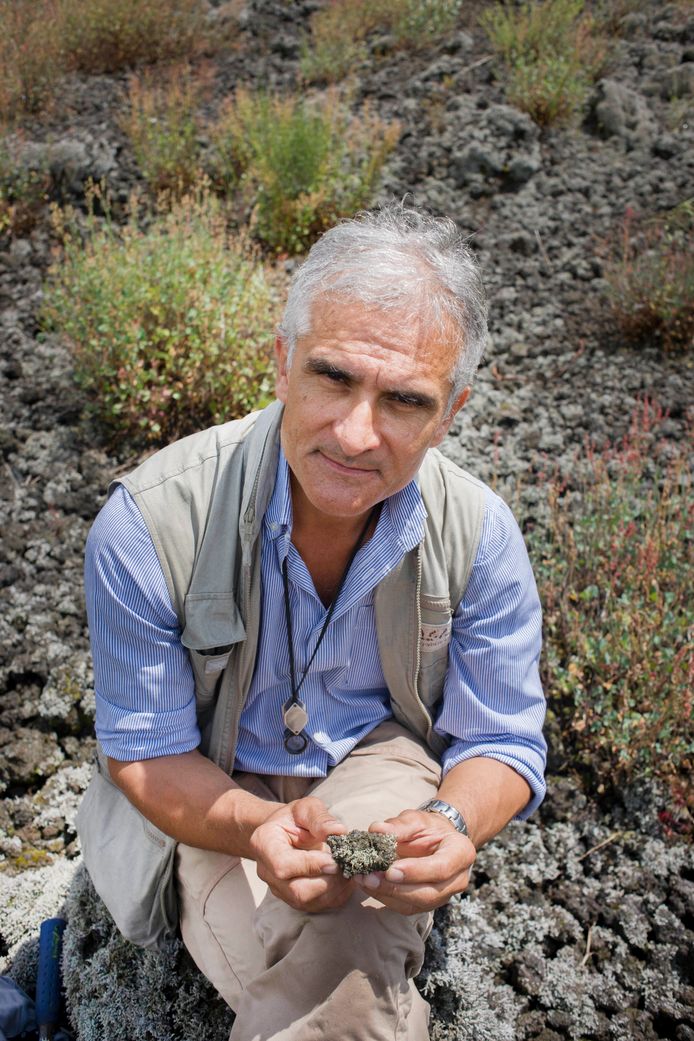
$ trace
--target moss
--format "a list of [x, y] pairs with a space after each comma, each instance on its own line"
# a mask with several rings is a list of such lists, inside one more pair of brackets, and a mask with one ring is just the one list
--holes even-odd
[[54, 859], [51, 853], [47, 850], [34, 847], [26, 847], [11, 861], [13, 868], [23, 870], [34, 868], [43, 867], [51, 863]]
[[368, 873], [374, 871], [386, 871], [397, 858], [397, 842], [395, 836], [354, 830], [347, 834], [328, 836], [327, 841], [334, 860], [340, 867], [345, 878], [350, 879], [353, 875]]

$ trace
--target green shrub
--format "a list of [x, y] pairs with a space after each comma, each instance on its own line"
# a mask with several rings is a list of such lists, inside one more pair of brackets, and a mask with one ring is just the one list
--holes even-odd
[[200, 428], [246, 414], [271, 399], [271, 356], [276, 315], [274, 295], [262, 269], [239, 241], [229, 240], [218, 201], [204, 195], [184, 198], [166, 214], [156, 217], [145, 231], [139, 229], [134, 215], [122, 229], [90, 216], [84, 244], [73, 228], [63, 226], [64, 252], [49, 274], [43, 317], [46, 326], [64, 334], [73, 348], [77, 380], [89, 393], [94, 414], [116, 435], [140, 443], [159, 443]]
[[688, 467], [691, 439], [661, 445], [657, 432], [663, 414], [646, 402], [633, 418], [629, 434], [620, 444], [600, 452], [588, 447], [572, 468], [572, 488], [558, 476], [548, 483], [549, 522], [529, 534], [530, 547], [545, 615], [544, 677], [550, 705], [563, 731], [568, 759], [583, 766], [595, 781], [609, 788], [638, 777], [662, 777], [676, 788], [678, 771], [691, 779], [694, 765], [694, 726], [692, 720], [694, 606], [691, 597], [692, 525], [694, 518]]
[[238, 183], [252, 208], [251, 225], [254, 235], [275, 252], [302, 253], [320, 233], [338, 219], [369, 203], [378, 182], [383, 162], [399, 136], [398, 124], [387, 126], [365, 109], [360, 117], [351, 117], [331, 92], [316, 100], [249, 93], [241, 88], [226, 107], [211, 135], [218, 161], [212, 175], [215, 183]]
[[23, 113], [36, 111], [46, 101], [63, 69], [63, 58], [60, 37], [55, 28], [59, 20], [60, 0], [0, 0], [0, 122], [12, 120]]
[[425, 45], [453, 29], [463, 8], [463, 0], [386, 0], [381, 4], [387, 24], [394, 36], [397, 45], [411, 47]]
[[302, 75], [309, 81], [334, 82], [342, 78], [367, 55], [366, 37], [376, 29], [390, 35], [394, 46], [415, 49], [429, 43], [453, 28], [463, 7], [463, 0], [333, 0], [313, 14], [310, 23], [310, 36], [303, 44], [301, 62]]
[[482, 14], [480, 21], [506, 68], [506, 92], [509, 101], [526, 112], [540, 125], [567, 122], [580, 109], [603, 63], [604, 46], [594, 35], [592, 18], [584, 12], [585, 0], [529, 0], [517, 5], [508, 0], [504, 0]]
[[692, 248], [692, 232], [694, 228], [694, 200], [688, 200], [670, 213], [651, 219], [638, 219], [632, 209], [627, 211], [618, 232], [608, 247], [603, 274], [608, 284], [612, 311], [623, 336], [630, 342], [658, 342], [666, 349], [691, 349], [694, 341], [694, 252]]
[[159, 71], [132, 75], [129, 82], [128, 112], [121, 123], [130, 138], [138, 165], [150, 190], [155, 193], [168, 191], [175, 195], [182, 195], [200, 179], [200, 151], [196, 110], [206, 83], [202, 77], [194, 78], [188, 68], [174, 67], [163, 74]]
[[22, 163], [18, 155], [18, 140], [15, 136], [11, 142], [0, 132], [0, 244], [5, 239], [27, 234], [36, 225], [47, 202], [51, 181], [50, 172], [46, 166], [36, 169], [29, 168]]
[[304, 78], [310, 82], [322, 82], [333, 83], [343, 78], [347, 73], [368, 56], [365, 37], [373, 26], [373, 8], [360, 1], [336, 0], [310, 16], [310, 36], [302, 42], [300, 68]]
[[141, 64], [190, 55], [201, 45], [205, 30], [203, 7], [199, 0], [157, 0], [153, 2], [136, 2], [125, 0], [60, 0], [60, 33], [66, 58], [72, 67], [88, 73], [106, 73]]

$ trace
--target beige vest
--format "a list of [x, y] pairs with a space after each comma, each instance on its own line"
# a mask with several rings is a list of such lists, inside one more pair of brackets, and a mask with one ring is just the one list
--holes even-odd
[[[226, 772], [232, 774], [240, 715], [252, 680], [258, 641], [261, 603], [260, 554], [262, 520], [275, 486], [282, 406], [277, 402], [261, 412], [190, 436], [158, 452], [121, 481], [136, 502], [152, 537], [195, 674], [197, 716], [202, 736], [200, 750]], [[427, 515], [425, 539], [376, 587], [375, 618], [380, 656], [394, 717], [440, 754], [446, 743], [433, 731], [433, 711], [441, 697], [447, 666], [452, 613], [462, 598], [477, 551], [484, 510], [484, 486], [432, 449], [420, 468], [418, 480]], [[171, 864], [152, 866], [155, 876], [127, 888], [136, 897], [143, 893], [150, 906], [139, 909], [121, 893], [116, 894], [99, 855], [108, 841], [108, 822], [117, 796], [128, 806], [117, 805], [121, 817], [129, 811], [139, 819], [137, 833], [127, 838], [121, 833], [115, 841], [127, 857], [129, 845], [143, 835], [160, 841], [160, 862], [173, 855], [174, 842], [149, 824], [108, 781], [105, 759], [100, 755], [100, 770], [86, 794], [78, 822], [86, 863], [96, 887], [122, 931], [132, 941], [146, 946], [156, 944], [175, 920], [175, 893], [161, 893], [162, 877], [172, 891]], [[164, 907], [164, 922], [156, 912]]]

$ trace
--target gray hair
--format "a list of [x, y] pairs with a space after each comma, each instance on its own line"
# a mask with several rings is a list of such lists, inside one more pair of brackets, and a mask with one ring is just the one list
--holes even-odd
[[320, 297], [346, 297], [385, 311], [396, 310], [409, 319], [426, 317], [439, 334], [450, 335], [451, 324], [455, 331], [457, 359], [451, 375], [452, 387], [449, 404], [472, 382], [483, 353], [487, 334], [487, 302], [478, 264], [456, 224], [450, 218], [439, 218], [400, 204], [391, 204], [372, 211], [362, 212], [328, 230], [314, 245], [292, 280], [279, 332], [286, 344], [290, 364], [298, 338], [311, 331], [311, 307]]

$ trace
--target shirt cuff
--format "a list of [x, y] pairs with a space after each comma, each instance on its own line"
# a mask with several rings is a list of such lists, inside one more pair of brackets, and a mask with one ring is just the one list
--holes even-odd
[[119, 761], [136, 761], [189, 752], [200, 745], [200, 733], [195, 720], [194, 708], [160, 712], [133, 711], [110, 703], [97, 692], [96, 735], [103, 752], [109, 757]]
[[530, 786], [532, 795], [528, 803], [513, 819], [518, 820], [525, 820], [539, 807], [546, 793], [546, 785], [544, 775], [544, 755], [529, 746], [516, 743], [512, 744], [504, 742], [503, 750], [493, 742], [472, 745], [468, 742], [456, 739], [445, 751], [442, 758], [442, 772], [444, 777], [452, 768], [460, 763], [477, 757], [492, 758], [514, 769]]

